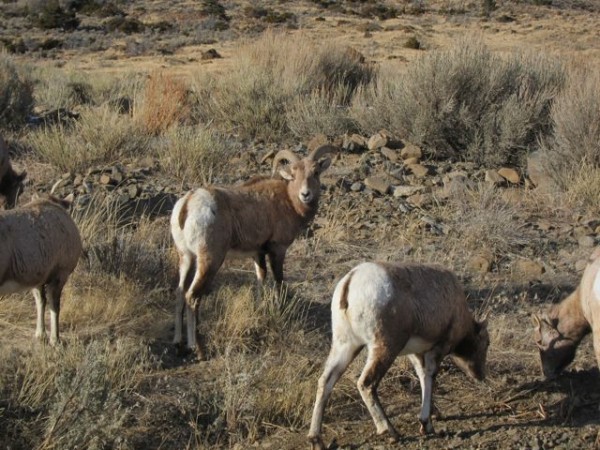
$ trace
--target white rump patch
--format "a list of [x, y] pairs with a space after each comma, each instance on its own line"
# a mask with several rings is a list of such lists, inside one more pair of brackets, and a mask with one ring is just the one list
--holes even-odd
[[30, 287], [26, 286], [23, 285], [17, 282], [12, 280], [8, 280], [0, 286], [0, 295], [4, 295], [21, 292], [22, 291], [30, 289]]
[[432, 345], [433, 344], [417, 336], [415, 336], [410, 338], [402, 350], [401, 349], [400, 355], [420, 354], [425, 352], [431, 349]]

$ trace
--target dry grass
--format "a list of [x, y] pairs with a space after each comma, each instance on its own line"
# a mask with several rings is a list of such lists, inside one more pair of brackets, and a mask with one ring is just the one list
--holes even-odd
[[107, 105], [96, 107], [87, 107], [81, 111], [81, 118], [70, 127], [60, 125], [41, 128], [29, 134], [26, 139], [36, 155], [45, 162], [52, 164], [63, 171], [80, 172], [95, 164], [110, 164], [135, 155], [142, 157], [148, 152], [150, 142], [149, 137], [130, 117], [119, 114]]
[[[523, 286], [512, 286], [506, 266], [498, 265], [474, 281], [464, 261], [481, 249], [490, 250], [498, 263], [538, 251], [536, 241], [519, 226], [543, 216], [555, 220], [554, 204], [534, 199], [516, 204], [503, 200], [503, 190], [476, 186], [428, 209], [399, 210], [401, 199], [349, 192], [339, 183], [351, 155], [344, 155], [322, 179], [326, 188], [315, 224], [291, 246], [286, 261], [287, 295], [276, 292], [270, 283], [257, 292], [251, 262], [226, 264], [217, 277], [215, 290], [201, 302], [199, 327], [210, 358], [194, 362], [171, 347], [176, 263], [166, 218], [138, 220], [120, 217], [114, 203], [97, 198], [73, 213], [82, 233], [86, 254], [64, 290], [61, 319], [63, 346], [52, 348], [32, 342], [35, 325], [34, 303], [30, 293], [0, 297], [0, 437], [10, 448], [247, 448], [252, 446], [288, 449], [303, 447], [317, 382], [330, 343], [329, 304], [334, 284], [353, 265], [367, 259], [437, 262], [455, 270], [469, 285], [469, 303], [477, 312], [490, 311], [491, 346], [488, 382], [476, 385], [446, 361], [437, 379], [436, 402], [444, 416], [436, 420], [440, 435], [420, 439], [416, 417], [420, 401], [418, 380], [406, 360], [400, 358], [380, 385], [381, 399], [403, 438], [403, 446], [414, 448], [558, 446], [585, 447], [586, 420], [596, 418], [597, 394], [574, 392], [595, 384], [572, 382], [579, 370], [593, 382], [594, 355], [588, 341], [561, 385], [541, 383], [528, 315], [567, 293], [555, 277], [574, 282], [578, 275], [556, 255], [563, 249], [579, 257], [571, 238], [548, 238], [543, 255], [550, 266], [559, 261], [565, 270]], [[96, 73], [56, 69], [35, 71], [37, 107], [68, 107], [81, 112], [81, 120], [68, 126], [39, 129], [20, 128], [11, 142], [28, 144], [34, 151], [27, 155], [33, 190], [49, 187], [51, 177], [66, 171], [85, 172], [90, 165], [132, 162], [147, 155], [159, 160], [159, 183], [176, 178], [178, 187], [252, 175], [265, 149], [286, 139], [303, 140], [320, 131], [332, 137], [355, 129], [357, 122], [365, 132], [383, 128], [416, 141], [432, 154], [452, 153], [489, 163], [507, 161], [537, 145], [530, 136], [555, 130], [566, 159], [583, 168], [565, 178], [568, 198], [559, 219], [570, 223], [574, 207], [597, 214], [598, 178], [594, 140], [595, 83], [573, 77], [549, 114], [549, 93], [560, 84], [562, 67], [544, 54], [535, 59], [517, 52], [502, 57], [478, 43], [445, 51], [433, 50], [445, 38], [430, 11], [444, 5], [456, 24], [471, 21], [470, 9], [484, 3], [473, 1], [460, 5], [437, 2], [411, 5], [410, 28], [402, 18], [384, 22], [360, 42], [369, 59], [384, 56], [392, 43], [398, 59], [388, 63], [392, 72], [383, 73], [347, 54], [345, 48], [321, 37], [314, 41], [307, 32], [288, 34], [268, 33], [232, 54], [230, 42], [220, 42], [224, 61], [194, 62], [194, 110], [177, 110], [178, 102], [187, 103], [186, 84], [178, 81], [187, 57], [196, 58], [198, 49], [181, 49], [180, 54], [130, 60], [113, 48], [110, 56], [95, 53], [103, 67]], [[338, 439], [338, 447], [381, 446], [355, 385], [366, 355], [359, 356], [336, 386], [325, 415], [325, 437]], [[343, 42], [357, 43], [356, 17], [343, 12], [357, 9], [356, 2], [338, 2], [334, 20], [324, 8], [316, 16], [297, 14], [298, 23], [333, 34], [350, 31]], [[476, 27], [493, 29], [499, 39], [520, 39], [528, 20], [515, 11], [516, 22], [504, 27], [495, 11]], [[150, 33], [120, 42], [122, 52], [150, 52], [166, 41]], [[172, 65], [173, 75], [155, 71], [152, 79], [132, 72], [114, 76], [113, 70]], [[397, 47], [411, 34], [424, 38], [419, 63], [410, 63], [417, 52]], [[190, 15], [185, 9], [155, 1], [142, 21], [156, 13]], [[189, 26], [181, 42], [199, 42], [209, 19]], [[235, 27], [240, 21], [238, 4], [221, 2]], [[249, 148], [250, 158], [227, 162], [238, 148]], [[123, 97], [134, 103], [128, 114], [117, 114]], [[437, 233], [423, 219], [433, 217], [448, 234]], [[54, 52], [47, 60], [58, 67], [66, 63]], [[371, 153], [347, 177], [358, 176]], [[442, 174], [430, 177], [434, 193]], [[363, 89], [356, 103], [349, 105], [357, 89]], [[592, 402], [593, 412], [586, 417], [585, 402]], [[131, 15], [142, 14], [137, 6], [126, 9]], [[290, 8], [304, 7], [310, 2], [289, 3]], [[64, 41], [81, 39], [72, 32]], [[570, 419], [583, 409], [579, 421]], [[505, 440], [512, 433], [519, 441]]]
[[564, 68], [556, 59], [543, 55], [513, 54], [505, 58], [491, 52], [479, 39], [472, 37], [463, 39], [450, 48], [426, 53], [403, 73], [391, 70], [383, 71], [376, 84], [365, 88], [355, 101], [352, 114], [363, 130], [372, 133], [384, 128], [422, 147], [429, 154], [438, 157], [452, 156], [487, 164], [519, 163], [526, 152], [536, 147], [538, 135], [548, 133], [550, 126], [549, 106], [564, 82]]
[[156, 147], [157, 156], [164, 171], [168, 174], [180, 180], [184, 184], [211, 184], [215, 174], [226, 172], [228, 162], [233, 153], [231, 144], [226, 141], [220, 134], [210, 128], [201, 126], [189, 127], [180, 126], [172, 128], [166, 132]]
[[16, 128], [25, 124], [28, 116], [31, 112], [34, 103], [33, 92], [33, 82], [27, 73], [27, 69], [19, 65], [8, 55], [0, 50], [0, 128]]
[[[301, 102], [308, 100], [307, 108], [330, 117], [335, 116], [332, 110], [347, 102], [356, 88], [370, 82], [374, 75], [374, 69], [349, 53], [346, 48], [332, 43], [316, 43], [304, 35], [289, 35], [281, 33], [267, 32], [254, 42], [246, 45], [240, 52], [240, 56], [228, 72], [215, 77], [198, 74], [194, 84], [194, 89], [198, 97], [198, 115], [205, 121], [213, 121], [220, 127], [246, 136], [263, 138], [271, 140], [288, 137], [292, 126], [290, 120], [298, 117], [293, 111], [302, 111]], [[285, 117], [288, 109], [292, 111], [291, 118]], [[324, 100], [315, 102], [315, 95]]]
[[143, 129], [150, 134], [156, 135], [164, 132], [174, 125], [180, 124], [189, 119], [190, 109], [188, 98], [188, 88], [182, 80], [178, 79], [173, 76], [159, 71], [151, 73], [148, 77], [144, 90], [142, 94], [141, 105], [135, 108], [134, 116], [138, 122], [142, 125]]

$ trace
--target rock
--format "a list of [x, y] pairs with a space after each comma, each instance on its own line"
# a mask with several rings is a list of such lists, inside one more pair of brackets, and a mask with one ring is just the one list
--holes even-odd
[[99, 180], [100, 184], [105, 185], [112, 185], [116, 184], [116, 183], [110, 175], [106, 174], [102, 174]]
[[219, 59], [223, 57], [218, 53], [217, 49], [212, 48], [210, 49], [202, 52], [201, 55], [201, 60], [206, 60]]
[[423, 192], [425, 188], [422, 186], [411, 186], [402, 185], [398, 186], [395, 186], [392, 188], [394, 197], [408, 197], [417, 193]]
[[546, 153], [540, 151], [536, 151], [529, 154], [527, 158], [526, 167], [527, 175], [535, 187], [540, 191], [550, 193], [555, 191], [557, 187], [555, 182], [549, 175], [545, 167], [548, 162], [548, 157]]
[[373, 176], [365, 178], [364, 182], [368, 188], [385, 195], [389, 190], [391, 185], [387, 177], [383, 176]]
[[321, 133], [317, 134], [310, 139], [307, 144], [307, 148], [309, 153], [320, 147], [329, 143], [329, 139], [328, 138], [325, 134]]
[[399, 158], [398, 153], [394, 150], [387, 147], [382, 147], [380, 151], [382, 155], [386, 157], [389, 161], [393, 162], [397, 162]]
[[136, 184], [132, 184], [127, 187], [126, 191], [129, 197], [132, 199], [136, 198], [138, 196], [139, 190], [138, 186]]
[[406, 199], [409, 204], [416, 207], [423, 208], [429, 206], [433, 203], [433, 199], [431, 195], [426, 193], [418, 193], [410, 196]]
[[544, 266], [539, 262], [527, 259], [520, 259], [513, 263], [512, 268], [512, 274], [514, 278], [520, 281], [525, 282], [535, 281], [539, 280], [544, 271]]
[[409, 164], [411, 165], [407, 165], [407, 169], [414, 175], [418, 178], [423, 178], [429, 174], [430, 173], [429, 168], [420, 164]]
[[515, 169], [504, 167], [497, 171], [498, 175], [499, 175], [510, 183], [513, 184], [519, 184], [520, 182], [520, 175]]
[[418, 158], [409, 158], [405, 160], [404, 161], [405, 166], [408, 166], [420, 163]]
[[410, 158], [415, 158], [419, 161], [422, 157], [422, 153], [421, 149], [413, 144], [408, 143], [401, 151], [400, 155], [403, 160], [406, 160]]
[[367, 148], [367, 144], [364, 137], [357, 134], [353, 134], [350, 136], [345, 135], [343, 143], [343, 148], [348, 151], [358, 153], [363, 151]]
[[504, 179], [496, 170], [492, 169], [489, 169], [485, 171], [485, 182], [493, 185], [498, 186], [504, 183]]
[[443, 188], [441, 193], [443, 198], [455, 198], [460, 196], [464, 194], [469, 188], [471, 183], [467, 176], [459, 174], [453, 176], [448, 176], [444, 177], [444, 183]]
[[363, 188], [363, 183], [359, 182], [355, 182], [350, 186], [350, 190], [354, 192], [360, 192]]
[[583, 248], [591, 248], [595, 246], [595, 241], [593, 237], [588, 235], [583, 235], [585, 236], [581, 236], [578, 240], [578, 245]]
[[492, 266], [493, 258], [491, 255], [483, 254], [473, 255], [466, 263], [466, 266], [469, 271], [484, 274], [489, 272]]
[[383, 147], [387, 145], [388, 140], [387, 136], [384, 135], [380, 133], [376, 133], [370, 137], [367, 143], [367, 148], [370, 150], [375, 150]]

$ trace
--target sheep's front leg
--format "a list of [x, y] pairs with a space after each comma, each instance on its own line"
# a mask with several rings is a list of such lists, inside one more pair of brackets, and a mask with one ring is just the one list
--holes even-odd
[[283, 282], [284, 272], [284, 262], [286, 254], [287, 248], [286, 246], [278, 245], [273, 245], [269, 250], [268, 254], [270, 266], [273, 273], [274, 278], [279, 288]]
[[420, 434], [429, 434], [435, 432], [431, 419], [431, 411], [433, 384], [434, 377], [437, 371], [438, 363], [435, 352], [428, 352], [423, 355], [408, 355], [411, 362], [418, 376], [420, 382], [422, 398], [421, 408], [419, 416], [420, 430]]
[[381, 380], [393, 362], [396, 355], [390, 353], [385, 345], [380, 347], [370, 347], [366, 364], [357, 383], [360, 394], [370, 413], [377, 429], [377, 434], [382, 434], [387, 431], [390, 435], [390, 441], [395, 442], [399, 439], [399, 435], [387, 417], [382, 407], [377, 394], [377, 388]]
[[41, 287], [37, 287], [32, 289], [32, 293], [34, 297], [36, 305], [37, 315], [36, 329], [35, 336], [38, 339], [46, 339], [45, 324], [45, 313], [46, 299], [45, 290], [43, 286]]

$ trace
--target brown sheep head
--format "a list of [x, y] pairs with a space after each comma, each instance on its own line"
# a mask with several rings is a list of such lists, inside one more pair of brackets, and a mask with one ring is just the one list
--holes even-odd
[[578, 343], [573, 340], [566, 337], [558, 330], [558, 325], [559, 321], [557, 317], [550, 317], [546, 316], [540, 317], [533, 315], [532, 320], [535, 326], [534, 334], [534, 338], [539, 351], [541, 361], [542, 371], [545, 377], [549, 379], [553, 378], [572, 362], [575, 356]]
[[305, 158], [301, 159], [295, 154], [288, 150], [281, 150], [275, 157], [273, 163], [273, 172], [275, 172], [280, 161], [287, 160], [290, 164], [279, 171], [282, 178], [288, 181], [288, 191], [292, 195], [297, 196], [297, 200], [302, 204], [306, 206], [316, 205], [320, 195], [320, 174], [330, 166], [331, 158], [325, 156], [336, 151], [336, 148], [330, 145], [325, 145], [316, 149]]

